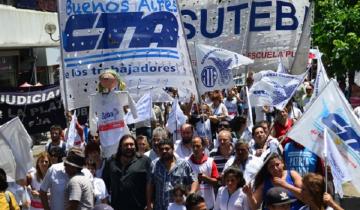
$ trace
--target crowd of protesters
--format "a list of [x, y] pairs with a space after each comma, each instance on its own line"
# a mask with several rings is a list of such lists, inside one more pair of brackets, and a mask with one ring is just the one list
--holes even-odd
[[[150, 123], [141, 123], [134, 125], [132, 134], [119, 137], [120, 141], [116, 154], [106, 159], [100, 144], [101, 139], [96, 135], [88, 135], [80, 126], [76, 126], [80, 138], [80, 144], [67, 149], [66, 134], [61, 127], [55, 125], [50, 129], [51, 138], [43, 152], [38, 155], [34, 168], [30, 170], [26, 179], [16, 184], [8, 180], [4, 171], [0, 169], [0, 209], [17, 209], [46, 210], [105, 209], [128, 210], [206, 209], [221, 210], [276, 209], [289, 210], [303, 209], [316, 210], [333, 209], [338, 210], [342, 209], [334, 200], [335, 195], [330, 173], [326, 181], [324, 177], [326, 169], [322, 160], [303, 146], [288, 138], [286, 134], [301, 116], [301, 109], [308, 103], [311, 96], [312, 84], [305, 82], [298, 94], [283, 110], [276, 110], [271, 107], [248, 107], [246, 93], [241, 87], [220, 91], [214, 91], [203, 95], [201, 104], [195, 103], [193, 97], [187, 103], [181, 103], [181, 107], [188, 119], [186, 124], [180, 125], [174, 133], [169, 133], [165, 126], [170, 107], [168, 103], [155, 103]], [[249, 130], [249, 113], [253, 113], [254, 126]], [[177, 96], [176, 89], [168, 89], [173, 97]], [[248, 77], [246, 86], [251, 87], [252, 78]], [[326, 192], [325, 184], [329, 185]], [[27, 199], [22, 194], [28, 194]]]

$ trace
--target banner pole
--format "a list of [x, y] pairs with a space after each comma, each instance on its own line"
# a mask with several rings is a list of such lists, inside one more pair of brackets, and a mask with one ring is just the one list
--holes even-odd
[[[181, 27], [183, 32], [184, 37], [187, 50], [188, 54], [189, 62], [190, 60], [191, 72], [192, 72], [195, 84], [197, 93], [196, 92], [199, 102], [201, 101], [201, 96], [199, 91], [198, 86], [197, 78], [195, 76], [194, 69], [191, 61], [190, 52], [188, 44], [187, 36], [186, 36], [184, 27], [183, 20], [181, 13], [179, 4], [178, 0], [176, 0], [176, 2], [179, 18], [181, 23]], [[195, 50], [195, 59], [196, 57], [196, 48]], [[195, 43], [194, 41], [194, 45], [195, 47]]]
[[[65, 69], [64, 58], [63, 53], [62, 42], [63, 38], [62, 37], [62, 33], [60, 25], [61, 24], [60, 21], [60, 1], [62, 0], [58, 0], [57, 3], [57, 5], [59, 9], [58, 14], [57, 12], [58, 18], [59, 33], [60, 41], [60, 56], [61, 60], [60, 71], [62, 74], [62, 78], [63, 92], [64, 96], [63, 97], [63, 101], [65, 112], [69, 111], [69, 107], [68, 102], [67, 95], [66, 80], [64, 71]], [[67, 126], [69, 126], [69, 124], [67, 121]], [[61, 89], [61, 84], [60, 87]], [[61, 91], [60, 92], [61, 94]]]

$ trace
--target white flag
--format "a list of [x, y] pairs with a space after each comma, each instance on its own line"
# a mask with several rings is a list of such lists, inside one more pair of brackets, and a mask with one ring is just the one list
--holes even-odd
[[200, 94], [204, 93], [208, 91], [225, 89], [233, 87], [235, 85], [233, 79], [232, 73], [232, 69], [240, 66], [250, 64], [254, 62], [253, 60], [240, 54], [223, 49], [210, 46], [206, 45], [198, 44], [196, 46], [197, 74], [198, 86]]
[[[32, 168], [33, 164], [33, 159], [31, 150], [32, 140], [22, 123], [18, 117], [17, 117], [0, 126], [0, 142], [5, 142], [10, 149], [15, 163], [15, 171], [10, 171], [8, 175], [15, 180], [24, 179], [28, 171]], [[0, 159], [7, 158], [9, 157], [4, 157], [5, 154], [1, 154]]]
[[318, 51], [312, 51], [314, 52], [317, 59], [318, 59], [317, 70], [317, 74], [315, 79], [314, 90], [311, 97], [309, 102], [308, 102], [304, 108], [306, 111], [320, 93], [329, 81], [329, 79], [323, 64], [321, 58], [321, 53]]
[[336, 139], [336, 135], [331, 135], [331, 130], [329, 134], [329, 132], [327, 128], [325, 128], [324, 133], [324, 159], [327, 159], [327, 162], [331, 168], [331, 173], [332, 173], [335, 190], [335, 193], [337, 193], [342, 197], [343, 197], [343, 193], [342, 184], [351, 181], [351, 177], [348, 168], [347, 168], [345, 163], [334, 142], [334, 139]]
[[[335, 80], [331, 80], [316, 99], [310, 107], [289, 132], [287, 136], [298, 142], [322, 158], [323, 154], [324, 148], [323, 132], [324, 128], [328, 128], [329, 134], [334, 133], [334, 137], [331, 138], [335, 144], [337, 149], [344, 160], [345, 164], [333, 163], [337, 165], [346, 167], [348, 171], [351, 171], [351, 179], [353, 184], [360, 193], [360, 126], [351, 108], [340, 89], [339, 89]], [[336, 169], [343, 175], [346, 174], [346, 170], [341, 169], [341, 167]], [[333, 152], [328, 151], [328, 155], [333, 155]], [[335, 155], [333, 159], [338, 159]]]
[[169, 112], [169, 117], [167, 122], [166, 124], [166, 128], [172, 133], [177, 130], [184, 124], [185, 124], [187, 120], [187, 116], [185, 115], [184, 114], [179, 105], [177, 100], [176, 98], [173, 102], [172, 109], [170, 113]]
[[279, 57], [278, 62], [278, 67], [276, 72], [278, 73], [282, 73], [286, 74], [290, 73], [288, 71], [282, 62], [281, 57]]
[[125, 120], [127, 124], [132, 124], [143, 121], [150, 120], [152, 115], [152, 99], [150, 91], [140, 98], [138, 102], [136, 104], [137, 114], [138, 116], [135, 120], [133, 117], [132, 112], [128, 112], [125, 117]]
[[70, 123], [69, 127], [67, 131], [68, 132], [66, 142], [66, 147], [69, 148], [73, 147], [77, 138], [78, 134], [76, 129], [76, 125], [77, 121], [76, 111], [75, 110], [73, 116], [72, 114], [72, 119]]
[[307, 72], [300, 75], [292, 75], [279, 73], [269, 70], [259, 72], [254, 75], [254, 83], [250, 89], [250, 100], [252, 105], [261, 106], [272, 106], [280, 110], [284, 108], [295, 92], [304, 79]]

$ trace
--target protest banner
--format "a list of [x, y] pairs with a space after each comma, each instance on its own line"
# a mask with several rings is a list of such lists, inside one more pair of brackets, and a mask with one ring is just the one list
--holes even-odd
[[238, 67], [242, 65], [247, 65], [254, 62], [254, 61], [240, 54], [223, 49], [211, 46], [199, 44], [196, 45], [197, 73], [198, 88], [201, 95], [202, 94], [209, 91], [227, 89], [235, 86], [232, 73], [232, 69]]
[[[192, 61], [196, 62], [194, 44], [205, 44], [225, 49], [245, 55], [251, 59], [255, 60], [254, 64], [249, 65], [249, 70], [257, 72], [266, 69], [276, 70], [278, 58], [282, 58], [285, 66], [288, 70], [292, 66], [303, 29], [305, 15], [310, 4], [308, 0], [300, 1], [295, 1], [285, 0], [281, 1], [269, 0], [259, 1], [237, 0], [227, 1], [209, 0], [205, 1], [191, 0], [180, 0], [181, 13], [183, 17], [185, 31], [189, 45]], [[306, 54], [301, 54], [298, 60], [307, 60], [307, 51]], [[303, 37], [309, 39], [310, 35]], [[304, 67], [303, 72], [307, 69]], [[300, 74], [300, 71], [295, 74]]]
[[273, 106], [281, 111], [284, 108], [299, 86], [303, 81], [307, 73], [307, 72], [300, 75], [293, 75], [278, 73], [270, 70], [258, 72], [254, 76], [254, 83], [249, 91], [250, 95], [249, 97], [252, 105], [255, 106]]
[[196, 88], [181, 21], [177, 1], [169, 1], [165, 4], [158, 1], [128, 0], [120, 1], [95, 0], [90, 2], [83, 0], [70, 0], [68, 1], [59, 1], [59, 13], [61, 36], [61, 43], [63, 62], [63, 72], [64, 80], [61, 85], [65, 90], [64, 100], [69, 110], [87, 106], [89, 102], [88, 96], [96, 91], [97, 79], [102, 71], [110, 68], [116, 71], [124, 79], [129, 91], [141, 91], [147, 87], [178, 87], [179, 92], [188, 96], [192, 93], [196, 94]]
[[45, 87], [40, 90], [32, 91], [28, 91], [0, 92], [0, 109], [2, 112], [0, 119], [0, 123], [4, 123], [16, 117], [19, 117], [27, 130], [29, 134], [45, 132], [49, 131], [50, 127], [55, 124], [65, 127], [66, 122], [63, 105], [61, 99], [60, 93], [59, 86], [51, 86], [49, 87]]
[[[327, 128], [331, 137], [329, 140], [334, 142], [346, 165], [346, 168], [350, 171], [351, 181], [360, 193], [360, 125], [348, 102], [339, 88], [335, 80], [331, 80], [310, 107], [289, 132], [287, 136], [293, 140], [298, 142], [319, 156], [323, 158], [324, 144], [323, 129]], [[343, 171], [340, 177], [345, 177], [345, 172]], [[328, 155], [334, 155], [329, 150]]]

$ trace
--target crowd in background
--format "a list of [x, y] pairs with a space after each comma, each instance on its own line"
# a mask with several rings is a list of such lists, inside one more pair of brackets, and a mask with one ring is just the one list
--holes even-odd
[[[334, 201], [336, 197], [330, 173], [326, 181], [324, 177], [325, 171], [330, 171], [320, 158], [306, 148], [285, 136], [301, 116], [303, 108], [310, 100], [313, 88], [310, 82], [305, 82], [283, 110], [277, 110], [272, 107], [248, 107], [245, 88], [237, 87], [226, 90], [209, 92], [201, 96], [201, 103], [196, 103], [193, 96], [189, 102], [180, 103], [183, 112], [187, 117], [187, 123], [177, 126], [175, 133], [168, 133], [165, 124], [172, 105], [165, 103], [154, 103], [151, 120], [129, 125], [133, 134], [122, 136], [116, 154], [107, 160], [102, 152], [99, 135], [89, 135], [85, 126], [76, 125], [80, 144], [67, 149], [66, 132], [61, 127], [54, 125], [50, 131], [50, 139], [43, 152], [38, 155], [34, 168], [28, 172], [27, 179], [17, 183], [7, 180], [4, 170], [0, 170], [1, 185], [0, 194], [0, 206], [7, 206], [11, 209], [24, 209], [39, 210], [90, 209], [99, 204], [108, 204], [115, 210], [141, 210], [212, 209], [216, 210], [235, 209], [251, 210], [260, 209], [301, 209], [306, 210], [343, 209]], [[246, 80], [246, 87], [251, 87], [253, 80], [250, 75]], [[177, 97], [176, 89], [168, 88], [169, 92], [173, 97]], [[252, 113], [253, 125], [250, 120], [248, 113]], [[102, 210], [111, 207], [101, 205]], [[326, 182], [328, 191], [324, 192]]]

